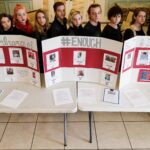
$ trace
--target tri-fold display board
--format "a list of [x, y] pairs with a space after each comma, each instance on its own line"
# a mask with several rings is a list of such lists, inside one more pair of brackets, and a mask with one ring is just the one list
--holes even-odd
[[57, 37], [50, 39], [45, 40], [42, 42], [43, 52], [44, 71], [45, 79], [45, 83], [46, 87], [48, 87], [59, 82], [64, 81], [76, 81], [93, 82], [98, 83], [115, 89], [119, 68], [122, 49], [122, 43], [120, 42], [115, 41], [103, 38], [79, 36], [59, 36], [61, 37]]
[[123, 57], [121, 71], [120, 84], [120, 88], [133, 84], [149, 84], [150, 80], [150, 36], [137, 36], [135, 37], [130, 39], [126, 41], [125, 42], [124, 44]]
[[38, 56], [37, 43], [35, 39], [28, 37], [20, 35], [0, 35], [0, 82], [25, 82], [30, 83], [34, 85], [39, 87], [41, 86], [40, 77]]
[[[92, 82], [100, 84], [106, 86], [110, 88], [115, 88], [117, 80], [121, 57], [122, 49], [122, 43], [112, 40], [103, 38], [80, 36], [61, 36], [53, 38], [42, 41], [43, 61], [44, 68], [45, 84], [47, 88], [53, 85], [62, 81], [75, 81]], [[0, 82], [13, 82], [17, 81], [22, 82], [27, 82], [35, 85], [40, 87], [41, 84], [40, 77], [37, 44], [35, 39], [28, 37], [20, 35], [0, 35]], [[123, 56], [121, 70], [121, 76], [119, 82], [120, 83], [119, 88], [120, 89], [134, 83], [141, 84], [146, 84], [150, 82], [150, 36], [137, 36], [126, 41], [124, 44]]]

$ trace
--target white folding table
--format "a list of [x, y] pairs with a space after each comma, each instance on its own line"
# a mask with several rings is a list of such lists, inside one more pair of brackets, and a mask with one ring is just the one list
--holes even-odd
[[[78, 90], [81, 88], [92, 88], [95, 90], [95, 94], [96, 100], [92, 100], [92, 98], [89, 102], [89, 98], [87, 102], [86, 101], [78, 100], [78, 109], [81, 111], [87, 111], [89, 115], [89, 134], [90, 136], [89, 141], [91, 144], [92, 140], [92, 112], [150, 112], [150, 103], [146, 105], [136, 107], [129, 101], [124, 93], [125, 90], [135, 89], [135, 88], [143, 92], [143, 95], [150, 100], [149, 98], [150, 96], [150, 85], [146, 84], [133, 84], [129, 85], [127, 89], [121, 89], [120, 93], [119, 104], [114, 104], [106, 102], [103, 102], [104, 89], [107, 88], [103, 86], [95, 83], [84, 83], [79, 82], [78, 85]], [[136, 101], [136, 96], [135, 99]], [[142, 102], [142, 99], [141, 100]]]
[[[64, 144], [66, 147], [67, 143], [66, 135], [67, 125], [67, 113], [75, 113], [77, 110], [76, 91], [76, 82], [62, 82], [52, 86], [49, 88], [42, 87], [40, 88], [34, 86], [26, 83], [20, 83], [13, 82], [9, 83], [0, 83], [0, 89], [2, 89], [4, 91], [0, 97], [0, 102], [14, 89], [23, 91], [28, 93], [28, 95], [19, 106], [15, 109], [0, 105], [0, 113], [64, 113]], [[60, 88], [69, 88], [71, 95], [73, 99], [73, 103], [56, 106], [54, 102], [54, 98], [53, 97], [52, 92], [54, 89], [58, 89]]]

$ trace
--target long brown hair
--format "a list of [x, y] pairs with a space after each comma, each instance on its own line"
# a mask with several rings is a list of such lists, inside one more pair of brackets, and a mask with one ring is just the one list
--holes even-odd
[[[36, 11], [35, 18], [34, 30], [39, 32], [42, 33], [48, 30], [49, 24], [49, 19], [47, 13], [47, 11], [45, 10], [40, 9]], [[43, 13], [46, 19], [46, 23], [44, 27], [44, 29], [38, 22], [37, 17], [38, 13]]]
[[138, 16], [138, 15], [141, 11], [146, 13], [145, 9], [140, 7], [138, 9], [137, 7], [134, 11], [134, 15], [133, 13], [131, 24], [130, 22], [131, 25], [135, 23], [135, 18], [133, 18]]

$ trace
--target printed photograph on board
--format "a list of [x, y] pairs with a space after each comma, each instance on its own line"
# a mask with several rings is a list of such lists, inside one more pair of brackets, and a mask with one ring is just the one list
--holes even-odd
[[54, 52], [54, 53], [47, 54], [46, 56], [46, 60], [47, 70], [49, 70], [53, 68], [55, 68], [59, 66], [59, 56], [58, 52]]
[[150, 65], [150, 51], [146, 50], [139, 50], [137, 59], [136, 64], [137, 65], [143, 65], [141, 66], [146, 65], [144, 66]]
[[12, 64], [23, 64], [24, 62], [23, 63], [23, 58], [22, 49], [20, 48], [9, 48], [10, 62]]
[[86, 63], [86, 52], [84, 51], [74, 51], [74, 55], [73, 62], [74, 65], [85, 65]]
[[115, 71], [116, 67], [117, 57], [112, 55], [108, 54], [105, 53], [103, 59], [103, 68], [110, 70]]

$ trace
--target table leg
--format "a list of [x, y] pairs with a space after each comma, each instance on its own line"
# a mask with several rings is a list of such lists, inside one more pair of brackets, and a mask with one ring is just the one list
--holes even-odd
[[89, 142], [92, 143], [92, 119], [93, 121], [92, 116], [92, 112], [88, 112], [89, 118], [89, 133], [90, 137]]
[[67, 113], [64, 113], [64, 146], [67, 146]]

